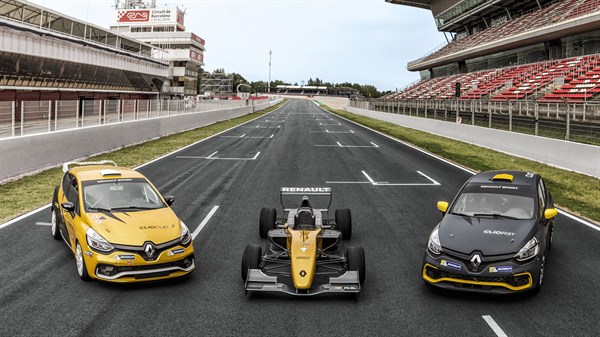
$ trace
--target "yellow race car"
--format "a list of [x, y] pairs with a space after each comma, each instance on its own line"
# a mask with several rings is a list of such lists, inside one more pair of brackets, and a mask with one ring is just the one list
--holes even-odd
[[84, 280], [95, 279], [112, 282], [125, 282], [148, 281], [177, 277], [190, 273], [195, 267], [192, 235], [184, 223], [178, 218], [170, 207], [175, 198], [168, 196], [162, 197], [151, 183], [140, 173], [130, 169], [119, 167], [112, 161], [71, 163], [63, 164], [64, 176], [61, 183], [55, 188], [51, 209], [52, 215], [51, 222], [52, 236], [57, 240], [63, 239], [75, 256], [78, 276]]
[[[344, 250], [342, 244], [342, 239], [346, 240], [350, 239], [352, 231], [351, 213], [349, 209], [339, 209], [335, 211], [335, 218], [331, 219], [327, 217], [332, 200], [331, 187], [282, 187], [280, 193], [281, 203], [285, 216], [278, 219], [275, 208], [263, 208], [260, 214], [259, 233], [262, 238], [268, 238], [270, 243], [264, 254], [261, 247], [256, 245], [247, 245], [243, 253], [241, 273], [245, 286], [246, 292], [280, 292], [298, 296], [310, 296], [325, 293], [359, 293], [365, 278], [365, 256], [362, 247], [348, 247]], [[315, 197], [325, 197], [330, 200], [327, 208], [314, 208], [308, 198], [309, 195]], [[299, 208], [286, 208], [284, 198], [297, 195], [302, 196]]]

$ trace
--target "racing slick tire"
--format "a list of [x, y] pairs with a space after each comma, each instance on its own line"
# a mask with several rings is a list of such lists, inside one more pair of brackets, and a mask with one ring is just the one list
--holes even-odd
[[342, 238], [345, 240], [350, 240], [352, 233], [352, 228], [351, 213], [350, 209], [337, 209], [335, 212], [335, 220], [337, 228], [342, 234]]
[[267, 238], [269, 230], [276, 228], [275, 227], [277, 213], [275, 208], [262, 208], [260, 214], [259, 233], [261, 238]]
[[77, 272], [80, 278], [84, 281], [88, 281], [91, 279], [87, 271], [87, 269], [85, 263], [84, 254], [80, 244], [77, 241], [76, 246], [75, 258], [76, 262]]
[[58, 185], [54, 190], [53, 198], [51, 208], [51, 231], [52, 235], [55, 240], [59, 240], [61, 239], [60, 228], [59, 212], [60, 211], [55, 208], [55, 204], [57, 203], [58, 193]]
[[245, 282], [247, 279], [248, 273], [248, 269], [258, 269], [261, 260], [262, 252], [262, 247], [255, 245], [247, 245], [244, 250], [242, 261], [241, 271], [242, 279]]
[[361, 285], [363, 284], [366, 276], [365, 259], [364, 251], [362, 247], [348, 247], [346, 250], [346, 258], [348, 266], [348, 270], [353, 271], [359, 271], [359, 281]]

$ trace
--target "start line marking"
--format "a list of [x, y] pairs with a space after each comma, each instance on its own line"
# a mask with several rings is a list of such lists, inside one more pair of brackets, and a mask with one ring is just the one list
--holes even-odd
[[322, 133], [339, 134], [354, 134], [356, 133], [352, 130], [346, 131], [330, 131], [326, 129], [325, 131], [309, 131], [312, 133]]
[[248, 160], [248, 161], [257, 159], [260, 153], [261, 152], [257, 152], [255, 156], [252, 158], [225, 158], [215, 157], [213, 156], [219, 152], [215, 150], [215, 152], [208, 156], [209, 157], [193, 156], [178, 156], [175, 158], [182, 159], [197, 159], [218, 160]]
[[338, 144], [336, 145], [315, 145], [313, 146], [320, 147], [332, 147], [351, 148], [378, 148], [380, 147], [376, 144], [372, 142], [369, 143], [373, 145], [363, 145], [359, 146], [347, 145], [343, 145], [339, 142], [335, 142]]
[[274, 138], [274, 134], [270, 135], [272, 136], [267, 137], [251, 136], [247, 136], [247, 134], [244, 134], [240, 136], [221, 136], [219, 137], [226, 138], [238, 138], [255, 139], [270, 139]]
[[326, 181], [327, 184], [370, 184], [374, 186], [441, 186], [441, 184], [423, 173], [421, 171], [417, 171], [417, 173], [429, 180], [432, 183], [400, 183], [378, 182], [374, 181], [364, 170], [360, 172], [365, 176], [368, 181]]

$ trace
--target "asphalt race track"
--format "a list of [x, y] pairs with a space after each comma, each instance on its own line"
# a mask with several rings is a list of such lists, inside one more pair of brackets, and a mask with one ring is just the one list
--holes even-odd
[[[140, 168], [164, 195], [175, 195], [174, 211], [195, 232], [196, 269], [189, 278], [149, 284], [121, 285], [81, 281], [76, 273], [75, 260], [64, 243], [52, 239], [49, 227], [35, 223], [50, 221], [50, 210], [46, 209], [0, 230], [0, 336], [227, 336], [231, 335], [266, 336], [504, 336], [598, 336], [600, 316], [600, 232], [561, 215], [557, 218], [553, 245], [548, 258], [542, 291], [538, 295], [490, 296], [441, 291], [427, 287], [420, 279], [420, 266], [430, 231], [442, 217], [435, 207], [438, 200], [450, 201], [471, 173], [326, 112], [309, 100], [293, 100], [274, 112]], [[258, 223], [260, 207], [276, 207], [281, 215], [278, 192], [281, 186], [331, 186], [333, 190], [333, 209], [347, 207], [353, 211], [353, 238], [345, 244], [364, 246], [366, 256], [366, 279], [361, 296], [326, 296], [299, 298], [281, 294], [245, 294], [239, 270], [243, 249], [247, 243], [267, 245], [259, 238]]]

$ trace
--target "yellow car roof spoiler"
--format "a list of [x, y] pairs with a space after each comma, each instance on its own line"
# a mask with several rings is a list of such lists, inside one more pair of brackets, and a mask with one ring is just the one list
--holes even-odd
[[499, 181], [497, 180], [504, 181], [508, 181], [513, 182], [514, 178], [513, 175], [507, 174], [497, 174], [490, 180], [495, 181]]
[[63, 172], [64, 173], [65, 173], [69, 170], [71, 166], [77, 166], [98, 165], [111, 165], [116, 167], [117, 166], [116, 162], [115, 162], [111, 160], [102, 160], [104, 161], [86, 162], [70, 162], [64, 163], [62, 168]]

